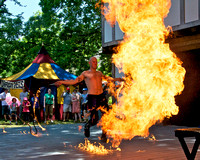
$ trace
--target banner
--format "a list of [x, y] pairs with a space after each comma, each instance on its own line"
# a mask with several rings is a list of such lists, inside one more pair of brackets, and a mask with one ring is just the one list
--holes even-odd
[[10, 89], [23, 89], [24, 87], [24, 80], [22, 80], [14, 82], [3, 80], [1, 80], [1, 82], [0, 87]]

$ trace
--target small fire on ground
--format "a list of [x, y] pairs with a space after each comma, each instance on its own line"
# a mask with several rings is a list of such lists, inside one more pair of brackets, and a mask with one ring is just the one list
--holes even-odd
[[3, 133], [7, 133], [7, 132], [3, 127]]
[[[92, 144], [86, 137], [84, 145], [83, 143], [81, 143], [79, 144], [77, 148], [84, 151], [89, 152], [93, 154], [104, 155], [108, 154], [112, 154], [114, 150], [113, 149], [110, 148], [110, 149], [105, 148], [102, 144], [94, 142], [94, 144]], [[122, 150], [119, 148], [118, 148], [116, 149], [115, 150], [120, 151]]]

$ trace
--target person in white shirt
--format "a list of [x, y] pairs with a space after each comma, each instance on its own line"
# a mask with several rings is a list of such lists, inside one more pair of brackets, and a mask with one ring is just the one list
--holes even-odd
[[21, 105], [20, 104], [20, 109], [19, 113], [20, 111], [19, 116], [21, 117], [23, 107], [22, 106], [23, 101], [26, 96], [28, 99], [28, 93], [25, 88], [23, 88], [23, 92], [20, 93], [20, 99]]
[[4, 89], [4, 93], [3, 91], [0, 95], [0, 100], [2, 103], [2, 115], [4, 115], [4, 118], [7, 123], [7, 116], [11, 115], [10, 114], [10, 110], [9, 106], [6, 101], [6, 97], [10, 97], [9, 96], [11, 97], [11, 95], [12, 94], [8, 93], [8, 89]]
[[88, 96], [87, 91], [88, 89], [87, 88], [83, 88], [83, 94], [81, 94], [81, 114], [84, 120], [84, 122], [86, 122], [87, 116], [87, 101], [88, 103], [87, 96]]
[[69, 121], [69, 117], [72, 109], [71, 105], [72, 103], [72, 95], [70, 93], [70, 89], [68, 86], [65, 93], [64, 91], [63, 94], [60, 96], [64, 98], [63, 107], [63, 121]]

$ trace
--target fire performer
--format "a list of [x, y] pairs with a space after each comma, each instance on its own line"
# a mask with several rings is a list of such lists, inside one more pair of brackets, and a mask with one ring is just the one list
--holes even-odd
[[[103, 80], [105, 80], [109, 82], [119, 81], [123, 81], [123, 79], [121, 78], [114, 78], [103, 75], [102, 72], [96, 70], [97, 68], [97, 61], [96, 57], [91, 57], [89, 61], [90, 69], [86, 71], [83, 71], [80, 76], [79, 76], [74, 80], [70, 80], [58, 81], [54, 84], [58, 86], [62, 84], [69, 85], [73, 85], [82, 81], [85, 80], [86, 85], [88, 89], [88, 106], [90, 113], [90, 117], [89, 121], [85, 124], [84, 131], [85, 136], [88, 137], [90, 136], [90, 127], [95, 125], [97, 124], [99, 120], [98, 113], [98, 109], [100, 106], [104, 108], [106, 110], [108, 110], [108, 106], [105, 95], [103, 94], [102, 81]], [[102, 134], [101, 139], [104, 140], [106, 139], [106, 135], [105, 131], [102, 131]]]

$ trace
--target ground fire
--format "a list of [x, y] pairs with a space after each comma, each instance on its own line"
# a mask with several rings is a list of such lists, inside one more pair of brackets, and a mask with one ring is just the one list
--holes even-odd
[[93, 143], [95, 144], [89, 143], [91, 142], [87, 139], [85, 139], [85, 143], [84, 144], [80, 143], [78, 147], [79, 149], [95, 154], [103, 155], [106, 154], [110, 154], [114, 151], [112, 149], [108, 149], [103, 146], [103, 145], [99, 143], [100, 144], [97, 144]]

